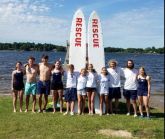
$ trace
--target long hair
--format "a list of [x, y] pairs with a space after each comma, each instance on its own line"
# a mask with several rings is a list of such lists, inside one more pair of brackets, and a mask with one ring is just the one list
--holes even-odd
[[22, 67], [22, 62], [18, 61], [17, 61], [15, 65], [15, 70], [17, 70], [17, 66], [16, 68], [17, 64], [20, 64]]
[[[96, 73], [96, 70], [93, 68], [92, 71], [94, 73]], [[88, 64], [89, 67], [89, 65], [93, 67], [93, 66], [93, 64]]]
[[129, 68], [128, 65], [128, 61], [132, 62], [132, 70], [134, 68], [134, 64], [133, 60], [129, 59], [127, 62], [127, 63], [126, 67]]
[[[57, 60], [53, 63], [56, 64], [58, 61], [60, 64], [59, 70], [61, 70], [62, 69], [61, 62], [60, 60]], [[52, 70], [56, 69], [55, 68], [55, 64], [54, 66], [53, 64]]]
[[147, 74], [144, 67], [140, 67], [139, 69], [140, 71], [140, 69], [144, 71], [144, 75], [147, 76]]
[[[108, 72], [106, 67], [102, 67], [102, 69], [100, 70], [106, 69], [106, 75], [108, 75]], [[102, 71], [101, 72], [102, 74]]]

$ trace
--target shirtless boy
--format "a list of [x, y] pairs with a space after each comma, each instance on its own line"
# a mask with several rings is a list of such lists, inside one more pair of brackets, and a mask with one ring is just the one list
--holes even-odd
[[[39, 79], [37, 89], [38, 87], [39, 101], [39, 111], [37, 112], [46, 112], [46, 108], [48, 101], [48, 96], [50, 93], [50, 85], [51, 73], [52, 65], [48, 63], [48, 57], [47, 55], [43, 55], [42, 57], [42, 61], [43, 62], [39, 63]], [[44, 106], [42, 110], [42, 97], [44, 94]]]
[[38, 71], [38, 66], [39, 65], [35, 64], [34, 65], [35, 59], [34, 57], [29, 57], [28, 59], [28, 63], [25, 68], [26, 72], [26, 79], [27, 77], [26, 82], [25, 88], [26, 102], [26, 108], [25, 112], [28, 112], [29, 101], [30, 95], [32, 95], [33, 101], [32, 112], [35, 112], [36, 98], [37, 87], [37, 83], [36, 79]]

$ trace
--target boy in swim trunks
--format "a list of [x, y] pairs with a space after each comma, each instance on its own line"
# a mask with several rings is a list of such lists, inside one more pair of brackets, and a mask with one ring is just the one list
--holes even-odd
[[[46, 108], [48, 101], [48, 96], [50, 93], [50, 85], [51, 73], [52, 65], [48, 63], [48, 57], [47, 55], [43, 55], [42, 57], [42, 61], [43, 62], [39, 63], [39, 80], [37, 86], [38, 84], [37, 88], [39, 96], [39, 111], [37, 112], [46, 112]], [[42, 97], [44, 94], [44, 106], [42, 110]]]
[[38, 71], [38, 66], [39, 65], [35, 64], [34, 65], [35, 59], [34, 57], [29, 57], [28, 59], [28, 63], [25, 68], [26, 74], [26, 78], [27, 78], [25, 87], [26, 103], [26, 108], [25, 112], [28, 112], [29, 101], [30, 95], [32, 95], [33, 101], [33, 103], [32, 112], [35, 113], [36, 100], [37, 84], [36, 79]]

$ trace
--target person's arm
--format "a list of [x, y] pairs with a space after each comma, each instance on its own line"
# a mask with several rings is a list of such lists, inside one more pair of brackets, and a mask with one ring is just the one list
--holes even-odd
[[14, 90], [13, 85], [14, 81], [14, 77], [15, 71], [12, 72], [11, 85], [11, 90], [13, 91]]
[[40, 74], [40, 64], [41, 63], [37, 64], [37, 70], [38, 68], [37, 72], [39, 76]]
[[27, 74], [26, 73], [26, 67], [24, 65], [22, 69], [23, 75]]
[[120, 72], [120, 76], [124, 78], [125, 77], [124, 72], [124, 68], [118, 67], [118, 68]]
[[151, 77], [147, 76], [146, 79], [147, 77], [148, 89], [148, 99], [150, 97], [151, 87]]
[[64, 72], [62, 78], [63, 83], [64, 87], [65, 88], [66, 88], [67, 76], [67, 72]]

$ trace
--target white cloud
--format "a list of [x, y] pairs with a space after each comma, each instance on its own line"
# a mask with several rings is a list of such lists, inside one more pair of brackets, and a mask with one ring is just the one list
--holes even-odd
[[141, 48], [154, 46], [159, 47], [163, 47], [163, 41], [164, 43], [163, 36], [163, 32], [164, 28], [163, 23], [163, 7], [158, 8], [160, 9], [147, 9], [149, 8], [136, 9], [126, 12], [114, 14], [113, 17], [109, 17], [108, 19], [103, 21], [103, 28], [105, 44], [109, 44], [109, 46], [118, 47], [141, 47]]
[[[66, 39], [69, 39], [70, 28], [71, 22], [64, 19], [62, 17], [58, 18], [54, 16], [50, 16], [48, 12], [52, 12], [51, 5], [46, 5], [46, 0], [33, 0], [35, 1], [27, 0], [0, 0], [0, 42], [26, 41], [46, 43], [65, 44]], [[109, 46], [118, 47], [152, 47], [150, 46], [162, 47], [164, 40], [163, 38], [164, 34], [163, 11], [163, 7], [158, 8], [144, 8], [131, 10], [127, 12], [118, 13], [111, 15], [107, 16], [107, 18], [102, 20], [102, 26], [103, 30], [104, 42], [105, 47]], [[61, 2], [53, 1], [52, 5], [58, 8], [63, 7], [64, 0], [60, 0]], [[91, 9], [96, 6], [104, 7], [106, 3], [101, 2], [104, 4], [99, 3], [93, 4], [88, 7], [85, 7], [85, 9]], [[113, 0], [112, 2], [108, 2], [108, 4], [113, 4], [114, 2]], [[125, 1], [123, 0], [116, 0], [119, 1]]]
[[67, 38], [68, 34], [66, 33], [68, 29], [66, 25], [68, 21], [54, 17], [49, 16], [45, 16], [45, 13], [49, 11], [49, 7], [41, 3], [38, 3], [38, 1], [33, 2], [32, 4], [29, 0], [25, 0], [21, 2], [16, 0], [9, 0], [7, 1], [0, 1], [0, 41], [4, 42], [23, 41], [31, 41], [40, 42], [45, 43], [43, 42], [52, 43], [56, 43], [61, 44], [66, 41], [61, 38]]

